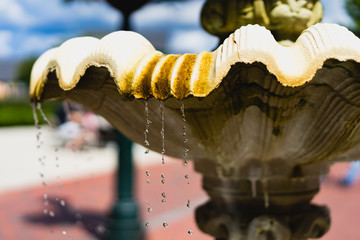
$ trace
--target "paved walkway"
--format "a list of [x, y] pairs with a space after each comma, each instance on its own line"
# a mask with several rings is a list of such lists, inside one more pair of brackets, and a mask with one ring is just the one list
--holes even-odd
[[[104, 232], [107, 216], [114, 197], [114, 172], [116, 168], [116, 149], [110, 145], [103, 149], [91, 148], [78, 152], [73, 152], [57, 147], [55, 132], [47, 128], [41, 130], [39, 141], [37, 139], [38, 129], [26, 128], [8, 128], [0, 129], [1, 162], [0, 175], [0, 240], [11, 240], [67, 239], [86, 240], [100, 239]], [[182, 240], [186, 239], [203, 240], [211, 240], [212, 238], [202, 233], [198, 229], [194, 220], [194, 209], [208, 198], [201, 188], [201, 176], [193, 170], [192, 163], [185, 167], [181, 161], [166, 157], [166, 166], [160, 165], [161, 159], [159, 154], [153, 153], [145, 155], [142, 147], [135, 145], [134, 150], [136, 185], [136, 194], [140, 209], [139, 213], [143, 223], [149, 222], [150, 224], [146, 231], [147, 240]], [[321, 239], [330, 240], [360, 240], [360, 232], [357, 227], [360, 220], [360, 183], [348, 188], [340, 187], [338, 181], [346, 169], [348, 163], [341, 163], [333, 166], [327, 179], [322, 186], [320, 193], [315, 197], [314, 202], [328, 205], [331, 210], [332, 224], [331, 230]], [[166, 184], [161, 184], [160, 179], [163, 172], [166, 177]], [[166, 192], [166, 203], [162, 203], [162, 192]], [[191, 207], [187, 208], [186, 203], [189, 198], [191, 202]], [[168, 223], [167, 229], [162, 226], [163, 220]], [[150, 171], [150, 176], [145, 175], [146, 170]], [[152, 208], [151, 212], [146, 211], [148, 207]], [[184, 175], [190, 175], [187, 180]], [[193, 234], [188, 234], [189, 229]]]

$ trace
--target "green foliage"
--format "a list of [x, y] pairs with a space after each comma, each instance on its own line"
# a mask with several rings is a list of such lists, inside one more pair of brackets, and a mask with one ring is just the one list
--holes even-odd
[[36, 59], [35, 57], [31, 57], [23, 60], [19, 63], [17, 67], [16, 72], [14, 79], [14, 81], [19, 83], [23, 83], [26, 85], [24, 86], [29, 86], [30, 78], [32, 67]]
[[345, 4], [346, 8], [347, 11], [350, 16], [353, 20], [357, 27], [357, 28], [353, 30], [355, 33], [356, 34], [359, 36], [360, 30], [360, 0], [346, 0]]
[[[24, 100], [6, 100], [0, 101], [0, 127], [6, 126], [27, 125], [34, 125], [34, 121], [32, 109], [28, 99]], [[54, 119], [56, 115], [56, 110], [60, 103], [56, 102], [47, 102], [41, 105], [44, 112], [49, 119]], [[45, 124], [38, 113], [40, 124]]]

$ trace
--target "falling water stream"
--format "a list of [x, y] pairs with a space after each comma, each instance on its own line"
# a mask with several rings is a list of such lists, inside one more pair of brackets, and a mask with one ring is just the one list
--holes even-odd
[[40, 113], [44, 121], [51, 127], [53, 127], [51, 123], [46, 116], [42, 109], [41, 104], [42, 103], [37, 103], [37, 106], [36, 106]]
[[[188, 145], [187, 132], [186, 125], [185, 106], [184, 102], [182, 99], [180, 102], [180, 107], [182, 119], [183, 127], [182, 126], [183, 132], [184, 151], [184, 157], [183, 155], [184, 161], [184, 166], [187, 167], [188, 163], [188, 151], [189, 153]], [[191, 207], [191, 202], [189, 196], [186, 205], [186, 207], [189, 208]], [[190, 184], [189, 177], [189, 175], [187, 174], [185, 175], [186, 183], [189, 184]], [[188, 230], [188, 234], [192, 235], [193, 234], [192, 230]]]
[[252, 197], [255, 198], [257, 197], [257, 184], [258, 178], [256, 177], [249, 177], [249, 179], [251, 186]]
[[[145, 154], [148, 154], [149, 152], [149, 148], [150, 144], [148, 140], [149, 129], [151, 122], [149, 119], [149, 113], [148, 100], [146, 99], [144, 103], [145, 109], [144, 107], [145, 117], [145, 124], [144, 139], [144, 143], [146, 147]], [[146, 202], [147, 212], [150, 213], [152, 212], [151, 202], [149, 201]], [[147, 178], [146, 183], [149, 184], [150, 184], [150, 177], [151, 175], [149, 170], [146, 170], [145, 173]], [[145, 224], [146, 227], [149, 227], [150, 225], [151, 224], [147, 221]]]
[[160, 106], [161, 124], [161, 130], [160, 135], [161, 133], [161, 142], [162, 146], [161, 151], [162, 165], [165, 165], [165, 124], [164, 107], [164, 101], [161, 100], [160, 102]]
[[[160, 131], [161, 145], [161, 163], [165, 168], [165, 155], [166, 151], [165, 146], [165, 108], [164, 101], [160, 99], [159, 104], [161, 127]], [[185, 107], [183, 101], [179, 101], [182, 121], [182, 133], [184, 148], [183, 156], [184, 166], [187, 167], [188, 165], [188, 151], [189, 153], [188, 144], [186, 124]], [[149, 119], [149, 103], [146, 99], [144, 103], [145, 120], [144, 143], [146, 149], [145, 154], [149, 154], [149, 149], [150, 143], [148, 138], [149, 134], [149, 129], [151, 122]], [[166, 173], [167, 172], [163, 171], [160, 176], [161, 186], [160, 193], [161, 191], [161, 203], [166, 204], [167, 195], [165, 191], [163, 186], [165, 185], [166, 181]], [[153, 208], [151, 206], [151, 202], [147, 200], [146, 205], [147, 213], [149, 214], [153, 212]], [[190, 178], [188, 173], [185, 173], [185, 183], [187, 187], [190, 183]], [[147, 177], [147, 183], [150, 183], [150, 170], [146, 170], [145, 173]], [[162, 225], [165, 229], [169, 227], [169, 223], [162, 219]], [[191, 207], [191, 202], [189, 196], [186, 202], [186, 207], [189, 208]], [[186, 230], [187, 234], [193, 235], [193, 230]], [[146, 221], [144, 225], [149, 228], [150, 222]]]
[[[34, 120], [36, 129], [40, 129], [37, 135], [37, 145], [39, 149], [42, 143], [41, 138], [41, 134], [37, 112], [38, 110], [44, 122], [48, 124], [51, 128], [53, 126], [46, 116], [41, 107], [41, 103], [32, 103], [31, 105], [33, 112]], [[188, 144], [186, 124], [185, 109], [184, 102], [180, 100], [180, 108], [183, 125], [182, 128], [182, 132], [184, 147], [183, 159], [185, 168], [188, 164], [188, 151], [189, 153]], [[164, 167], [165, 163], [165, 124], [164, 101], [160, 100], [160, 109], [161, 129], [160, 133], [161, 141], [161, 163]], [[148, 138], [150, 126], [151, 122], [149, 118], [149, 106], [148, 100], [145, 100], [145, 123], [144, 140], [144, 144], [146, 147], [145, 155], [149, 153], [149, 149], [150, 143]], [[55, 217], [55, 213], [47, 208], [49, 201], [46, 191], [43, 196], [44, 202], [45, 207], [43, 212], [51, 217]], [[166, 202], [167, 195], [161, 186], [161, 201], [164, 205]], [[161, 184], [164, 185], [166, 181], [166, 172], [162, 172], [160, 178]], [[150, 213], [154, 210], [151, 206], [151, 202], [147, 200], [146, 204], [148, 213]], [[151, 175], [149, 170], [146, 170], [147, 182], [149, 184]], [[185, 174], [185, 181], [186, 185], [190, 184], [189, 174]], [[66, 206], [65, 200], [57, 199], [57, 200], [62, 207]], [[170, 227], [167, 221], [163, 220], [161, 225], [165, 228]], [[191, 205], [190, 198], [188, 198], [186, 203], [186, 207], [190, 209]], [[43, 157], [39, 158], [39, 162], [44, 166], [45, 165], [44, 161], [45, 157], [44, 155]], [[187, 230], [188, 235], [193, 235], [193, 230]], [[62, 235], [67, 235], [67, 230], [62, 230]], [[58, 167], [58, 156], [56, 156], [56, 167]], [[147, 221], [145, 224], [146, 228], [151, 224]], [[69, 107], [65, 102], [64, 106], [65, 110]], [[40, 175], [43, 180], [44, 177], [44, 173], [41, 172]], [[43, 186], [46, 187], [45, 181], [43, 181]], [[56, 147], [55, 152], [59, 151]]]
[[149, 129], [151, 122], [149, 119], [149, 115], [148, 100], [145, 100], [145, 122], [146, 120], [145, 124], [144, 139], [144, 143], [146, 147], [146, 151], [145, 152], [146, 154], [149, 153], [149, 148], [148, 148], [150, 144], [149, 143], [148, 139]]
[[[54, 128], [54, 126], [49, 120], [44, 112], [42, 108], [41, 103], [31, 103], [32, 112], [33, 112], [34, 123], [35, 127], [38, 131], [36, 135], [37, 143], [37, 147], [39, 150], [43, 144], [44, 146], [44, 143], [41, 138], [43, 134], [42, 134], [41, 130], [40, 123], [37, 113], [38, 110], [43, 120], [46, 124], [52, 128]], [[39, 174], [40, 175], [43, 187], [45, 188], [43, 196], [43, 203], [44, 207], [43, 214], [51, 217], [52, 218], [56, 217], [56, 215], [54, 211], [49, 209], [49, 197], [46, 191], [47, 184], [45, 180], [45, 175], [42, 170]], [[59, 149], [56, 146], [54, 149], [55, 155], [55, 167], [59, 168], [59, 158], [57, 154]], [[45, 165], [46, 156], [44, 155], [38, 159], [40, 164], [43, 168]], [[65, 207], [66, 205], [66, 201], [62, 199], [56, 198], [56, 202], [58, 202], [61, 207]], [[62, 235], [67, 235], [67, 231], [64, 229], [62, 230], [61, 231]], [[65, 187], [62, 185], [60, 185], [60, 190], [61, 190]], [[51, 234], [53, 234], [55, 230], [50, 230]], [[57, 176], [57, 179], [60, 179], [60, 176]], [[69, 239], [71, 239], [70, 236]]]
[[[36, 104], [33, 102], [31, 104], [33, 115], [35, 127], [38, 129], [40, 128], [39, 125], [39, 120], [37, 114], [36, 108]], [[38, 136], [37, 139], [39, 139]]]

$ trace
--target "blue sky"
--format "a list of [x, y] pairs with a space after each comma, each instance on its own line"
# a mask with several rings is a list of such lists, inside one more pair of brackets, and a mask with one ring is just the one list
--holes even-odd
[[115, 30], [118, 25], [121, 18], [120, 14], [109, 6], [102, 3], [96, 3], [88, 4], [79, 2], [64, 5], [61, 0], [0, 0], [0, 58], [7, 58], [20, 57], [33, 54], [37, 55], [53, 45], [56, 45], [70, 37], [76, 36], [85, 32], [91, 32], [102, 31], [107, 32]]
[[[122, 20], [122, 15], [105, 2], [88, 3], [78, 2], [67, 4], [63, 4], [62, 0], [0, 0], [0, 59], [4, 60], [24, 57], [33, 55], [37, 56], [46, 50], [61, 43], [69, 38], [84, 34], [98, 33], [105, 34], [116, 30]], [[133, 14], [132, 19], [134, 30], [142, 34], [147, 38], [158, 48], [176, 53], [187, 52], [198, 52], [204, 50], [211, 50], [217, 43], [217, 39], [203, 31], [200, 25], [199, 18], [203, 0], [195, 0], [184, 3], [173, 3], [151, 4], [144, 7]], [[352, 23], [342, 7], [343, 0], [326, 0], [324, 5], [325, 11], [324, 22], [335, 22], [345, 25]]]

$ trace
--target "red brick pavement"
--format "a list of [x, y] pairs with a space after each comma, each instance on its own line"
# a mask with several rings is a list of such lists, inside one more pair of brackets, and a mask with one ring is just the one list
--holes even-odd
[[[104, 231], [106, 218], [114, 197], [113, 193], [114, 185], [114, 173], [95, 176], [57, 183], [0, 194], [0, 240], [66, 239], [81, 240], [100, 239]], [[200, 232], [196, 225], [193, 212], [196, 206], [206, 200], [206, 195], [201, 188], [201, 176], [193, 171], [191, 163], [186, 168], [181, 161], [168, 159], [166, 166], [136, 166], [136, 193], [140, 208], [140, 215], [144, 224], [147, 220], [150, 224], [147, 230], [147, 240], [181, 240], [185, 239], [208, 240], [212, 238]], [[331, 230], [321, 239], [328, 240], [360, 240], [360, 232], [358, 228], [360, 222], [360, 183], [348, 188], [340, 187], [337, 182], [346, 169], [347, 164], [341, 163], [333, 167], [319, 194], [315, 197], [314, 202], [328, 205], [331, 210], [332, 222]], [[162, 173], [165, 173], [165, 185], [160, 182]], [[166, 195], [166, 203], [161, 203], [163, 191]], [[186, 202], [189, 198], [192, 206], [187, 209]], [[169, 224], [167, 228], [162, 227], [163, 220]], [[150, 170], [150, 177], [145, 174], [146, 170]], [[152, 208], [151, 212], [146, 211], [148, 207]], [[194, 235], [187, 234], [190, 229]], [[184, 177], [189, 174], [189, 178]], [[145, 204], [150, 201], [150, 205]], [[150, 183], [145, 182], [149, 179]]]

